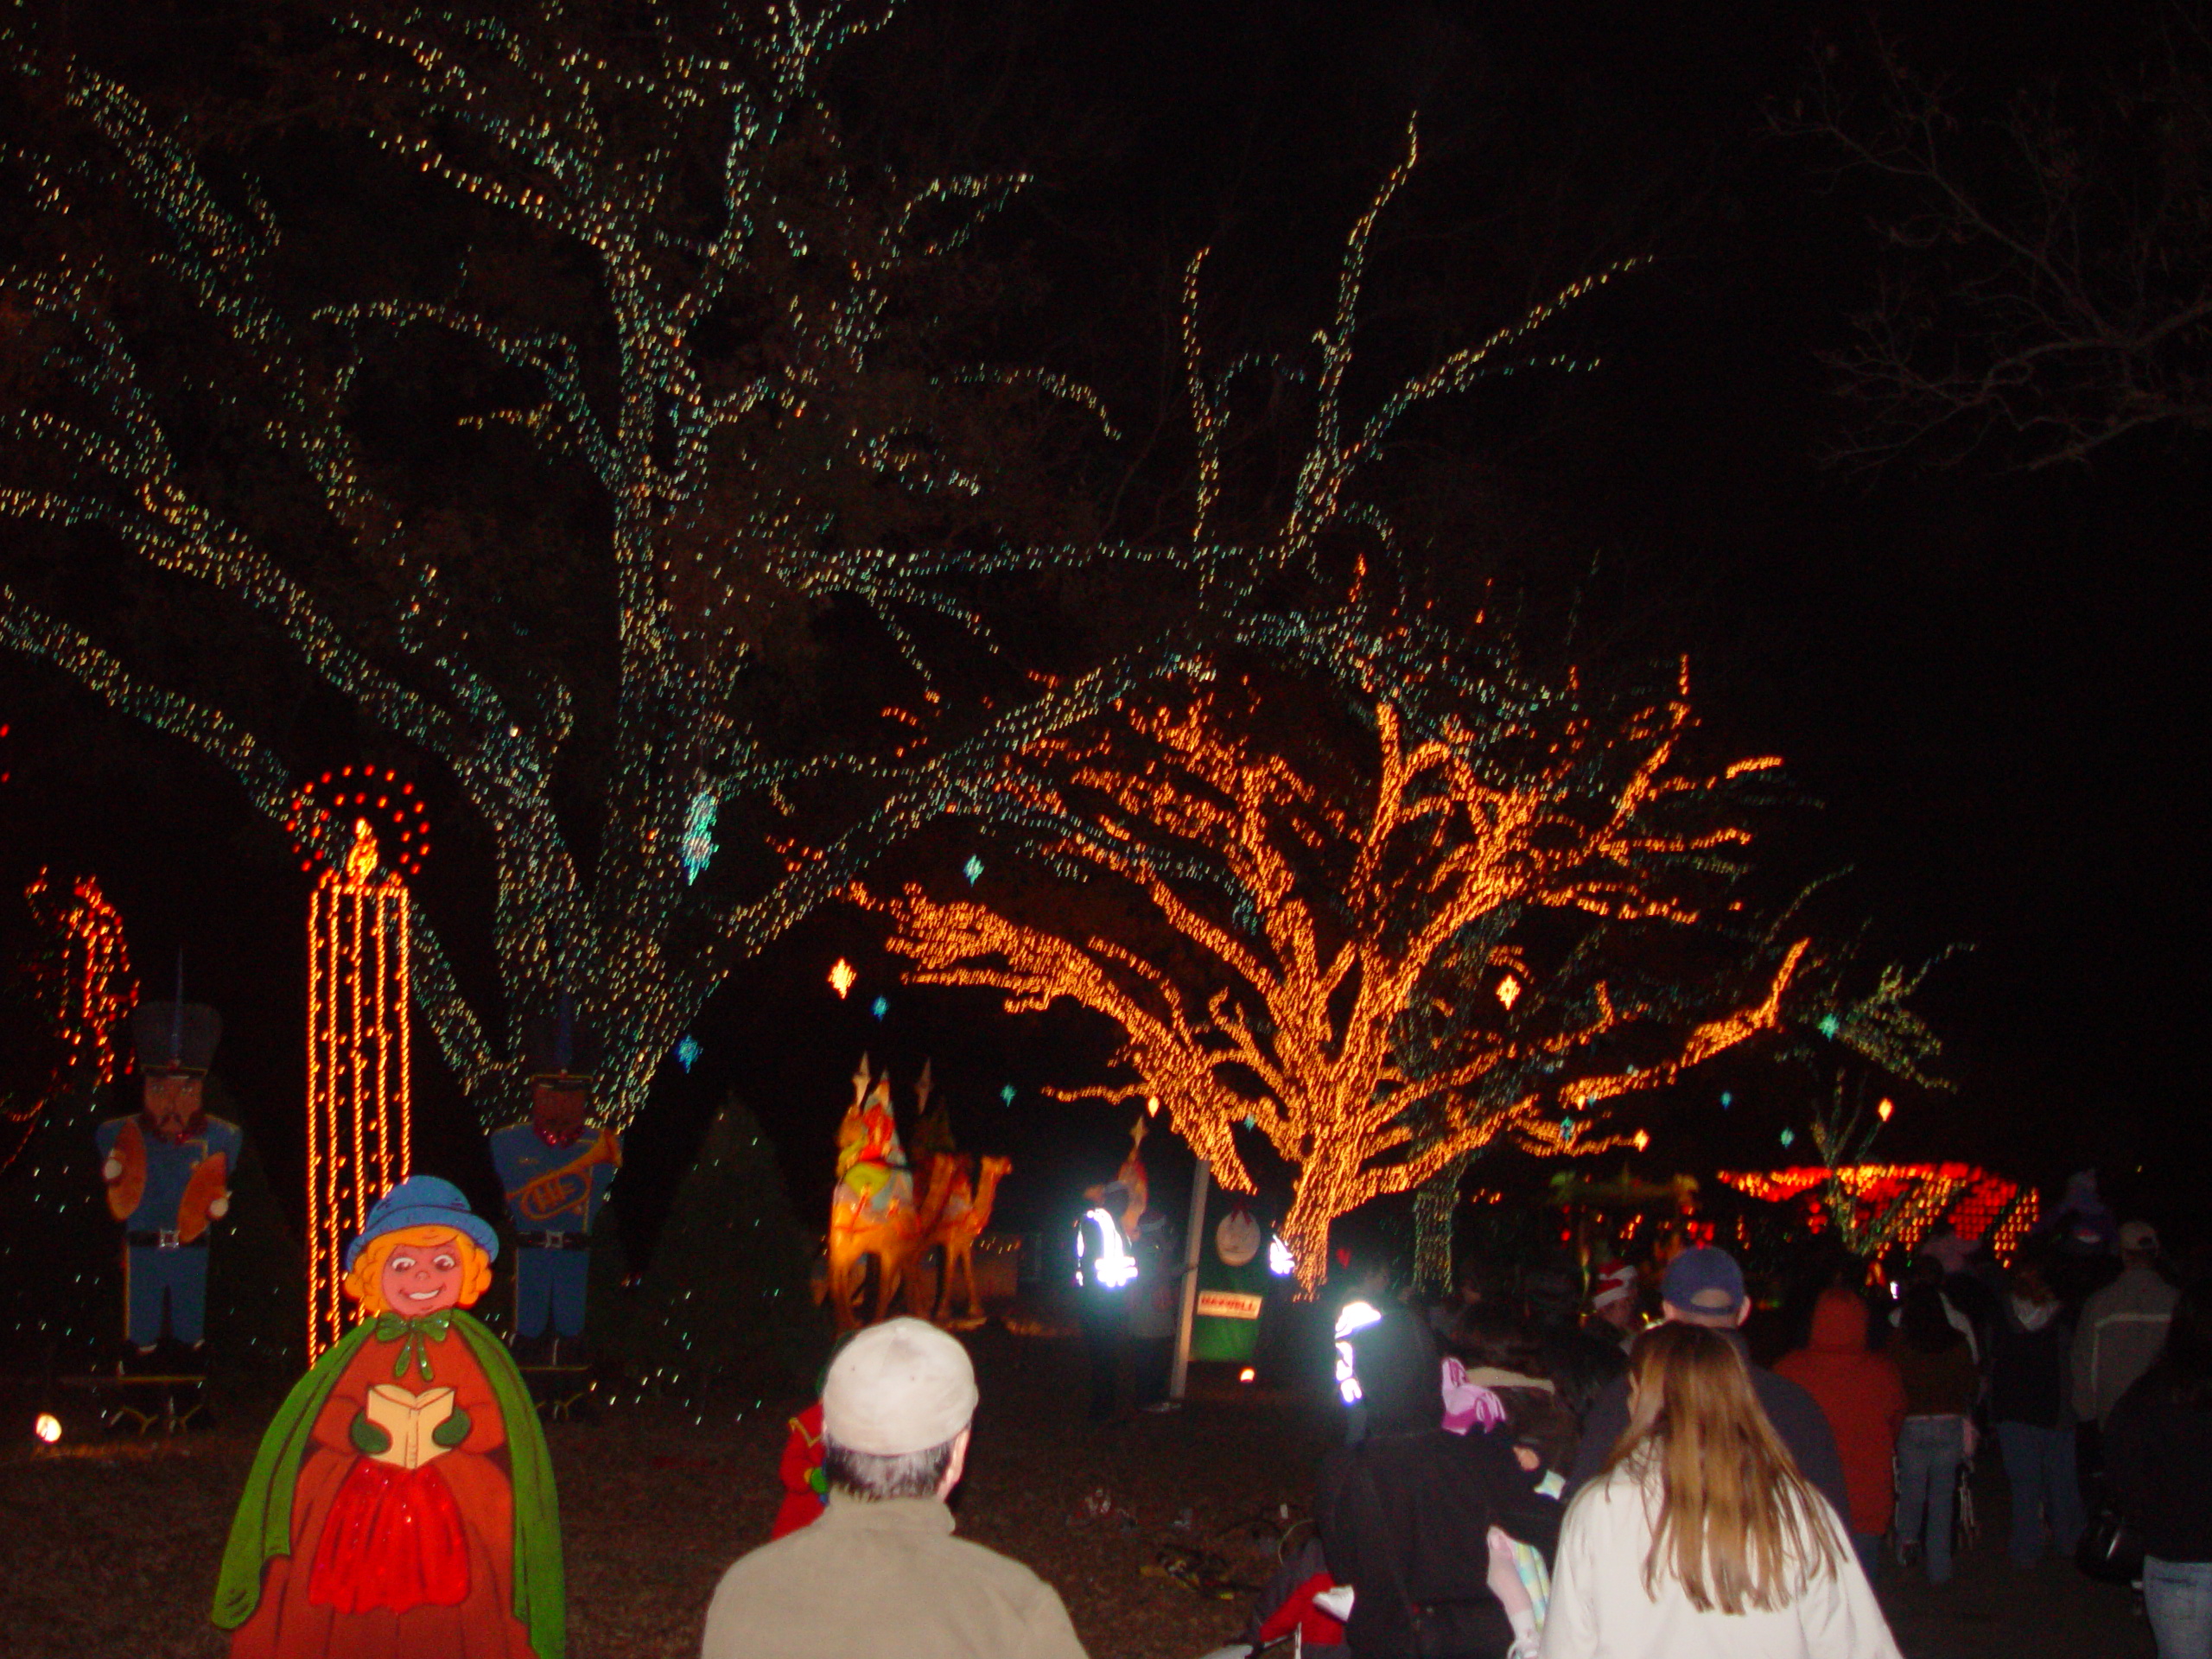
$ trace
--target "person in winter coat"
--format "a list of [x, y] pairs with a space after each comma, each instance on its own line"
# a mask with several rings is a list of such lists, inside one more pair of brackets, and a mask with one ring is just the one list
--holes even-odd
[[1971, 1414], [1980, 1393], [1980, 1378], [1969, 1339], [1951, 1320], [1942, 1290], [1929, 1283], [1908, 1293], [1901, 1306], [1897, 1339], [1891, 1351], [1904, 1387], [1906, 1414], [1897, 1446], [1897, 1505], [1895, 1522], [1899, 1563], [1910, 1566], [1924, 1553], [1928, 1581], [1934, 1586], [1947, 1583], [1953, 1573], [1952, 1538], [1958, 1469], [1974, 1453], [1974, 1431]]
[[1832, 1429], [1841, 1461], [1848, 1504], [1847, 1519], [1855, 1548], [1870, 1580], [1875, 1576], [1881, 1538], [1889, 1529], [1895, 1503], [1892, 1456], [1905, 1414], [1905, 1399], [1897, 1363], [1886, 1354], [1869, 1351], [1866, 1304], [1849, 1289], [1832, 1288], [1821, 1294], [1815, 1305], [1808, 1345], [1784, 1357], [1775, 1367], [1777, 1375], [1796, 1382], [1811, 1395]]
[[1368, 1422], [1363, 1440], [1331, 1454], [1324, 1465], [1313, 1511], [1331, 1575], [1355, 1590], [1345, 1638], [1354, 1659], [1395, 1659], [1399, 1656], [1465, 1656], [1466, 1659], [1503, 1659], [1516, 1639], [1512, 1620], [1490, 1583], [1489, 1531], [1493, 1526], [1549, 1555], [1556, 1542], [1560, 1504], [1536, 1491], [1537, 1474], [1517, 1461], [1509, 1433], [1452, 1433], [1445, 1428], [1439, 1359], [1424, 1321], [1389, 1317], [1349, 1337]]
[[2086, 1522], [2077, 1474], [2069, 1363], [2071, 1332], [2060, 1302], [2037, 1264], [2018, 1266], [2000, 1303], [1990, 1360], [1989, 1412], [1997, 1433], [2013, 1503], [2009, 1554], [2015, 1567], [2030, 1568], [2042, 1555], [2046, 1518], [2052, 1546], [2061, 1557], [2071, 1556]]
[[[1669, 1263], [1661, 1284], [1662, 1320], [1720, 1331], [1745, 1357], [1758, 1403], [1801, 1472], [1840, 1514], [1849, 1508], [1849, 1501], [1834, 1435], [1818, 1406], [1800, 1386], [1751, 1363], [1738, 1330], [1751, 1309], [1740, 1268], [1726, 1252], [1708, 1247], [1683, 1251]], [[1568, 1497], [1607, 1466], [1615, 1445], [1630, 1423], [1629, 1378], [1623, 1375], [1599, 1393], [1583, 1420], [1581, 1439], [1567, 1487]]]
[[1544, 1659], [1896, 1659], [1899, 1652], [1834, 1510], [1802, 1475], [1758, 1402], [1749, 1364], [1722, 1332], [1673, 1320], [1639, 1337], [1632, 1361], [1630, 1425], [1605, 1466], [1571, 1503], [1560, 1542], [1541, 1651]]
[[2131, 1221], [2120, 1228], [2119, 1241], [2122, 1271], [2117, 1278], [2090, 1297], [2083, 1307], [2072, 1344], [2073, 1406], [2077, 1417], [2102, 1427], [2120, 1397], [2146, 1372], [2164, 1345], [2168, 1323], [2180, 1293], [2158, 1269], [2158, 1240], [2156, 1231], [2145, 1221]]
[[2159, 1659], [2212, 1659], [2212, 1308], [2202, 1289], [2192, 1289], [2175, 1303], [2163, 1350], [2145, 1375], [2116, 1403], [2107, 1426], [2107, 1469], [2124, 1516], [2142, 1538], [2145, 1552], [2143, 1581], [2145, 1605], [2156, 1637]]

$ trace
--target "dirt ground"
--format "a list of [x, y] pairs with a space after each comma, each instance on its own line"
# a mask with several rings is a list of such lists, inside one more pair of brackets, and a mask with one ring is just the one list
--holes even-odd
[[[1087, 1648], [1098, 1659], [1192, 1659], [1237, 1634], [1245, 1598], [1221, 1584], [1257, 1583], [1270, 1567], [1286, 1516], [1296, 1522], [1336, 1427], [1325, 1402], [1214, 1380], [1185, 1411], [1095, 1427], [1084, 1421], [1081, 1354], [1073, 1341], [1014, 1337], [994, 1327], [973, 1336], [984, 1396], [968, 1478], [957, 1501], [962, 1533], [1027, 1561], [1061, 1591]], [[243, 1420], [174, 1439], [0, 1446], [0, 1503], [7, 1541], [0, 1581], [0, 1654], [29, 1659], [78, 1656], [213, 1656], [225, 1649], [205, 1615], [222, 1540], [260, 1425]], [[787, 1415], [803, 1402], [765, 1400], [737, 1423], [695, 1422], [668, 1407], [631, 1407], [550, 1430], [566, 1539], [571, 1654], [581, 1659], [654, 1659], [695, 1655], [709, 1595], [724, 1567], [764, 1538], [778, 1497], [774, 1472]], [[2012, 1658], [2148, 1659], [2152, 1645], [2126, 1590], [2090, 1585], [2065, 1564], [2015, 1575], [2004, 1560], [2005, 1492], [2000, 1474], [1986, 1468], [1979, 1483], [1984, 1532], [1945, 1591], [1893, 1580], [1880, 1586], [1909, 1659]]]

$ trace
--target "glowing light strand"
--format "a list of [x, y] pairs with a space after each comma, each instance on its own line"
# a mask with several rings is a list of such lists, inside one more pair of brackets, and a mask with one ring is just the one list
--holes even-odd
[[312, 1359], [337, 1340], [352, 1319], [340, 1291], [342, 1246], [365, 1225], [371, 1205], [411, 1169], [410, 899], [397, 874], [378, 872], [376, 842], [365, 820], [356, 823], [353, 852], [340, 868], [324, 870], [310, 892], [308, 924], [307, 1171], [308, 1352]]

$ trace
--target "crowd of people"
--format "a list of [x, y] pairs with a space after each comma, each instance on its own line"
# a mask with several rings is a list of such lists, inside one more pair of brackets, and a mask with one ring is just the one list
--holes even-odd
[[[1938, 1586], [1952, 1579], [1964, 1472], [1986, 1440], [1998, 1446], [2013, 1497], [2006, 1553], [2018, 1569], [2074, 1554], [2096, 1508], [2140, 1549], [2143, 1600], [2163, 1659], [2212, 1656], [2212, 1309], [2161, 1268], [2152, 1230], [2130, 1223], [2101, 1274], [2030, 1251], [2006, 1270], [1943, 1239], [1896, 1287], [1868, 1287], [1863, 1267], [1840, 1264], [1810, 1298], [1801, 1342], [1769, 1369], [1755, 1363], [1740, 1329], [1753, 1307], [1738, 1262], [1715, 1248], [1685, 1249], [1651, 1270], [1602, 1262], [1587, 1276], [1544, 1266], [1486, 1281], [1478, 1269], [1449, 1301], [1425, 1308], [1389, 1294], [1382, 1273], [1343, 1274], [1335, 1319], [1346, 1441], [1319, 1470], [1312, 1534], [1261, 1596], [1246, 1637], [1258, 1649], [1292, 1635], [1314, 1659], [1450, 1655], [1524, 1659], [1691, 1653], [1881, 1659], [1898, 1654], [1872, 1586], [1911, 1573]], [[932, 1594], [895, 1593], [904, 1649], [918, 1654], [1064, 1655], [1081, 1651], [1058, 1596], [1026, 1568], [954, 1538], [948, 1497], [963, 1460], [976, 1389], [963, 1350], [930, 1327], [893, 1320], [851, 1344], [831, 1365], [820, 1408], [824, 1497], [819, 1522], [739, 1562], [724, 1580], [709, 1620], [705, 1656], [841, 1651], [866, 1610], [805, 1586], [882, 1554], [887, 1586], [936, 1586]]]

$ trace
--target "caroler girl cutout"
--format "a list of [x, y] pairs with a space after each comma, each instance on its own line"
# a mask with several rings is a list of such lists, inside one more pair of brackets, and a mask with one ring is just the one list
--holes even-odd
[[294, 1388], [263, 1440], [230, 1533], [213, 1611], [217, 1626], [232, 1630], [233, 1659], [563, 1659], [564, 1597], [556, 1494], [546, 1446], [525, 1385], [503, 1344], [467, 1311], [488, 1287], [498, 1239], [450, 1182], [416, 1176], [390, 1189], [345, 1253], [345, 1289], [364, 1317]]

